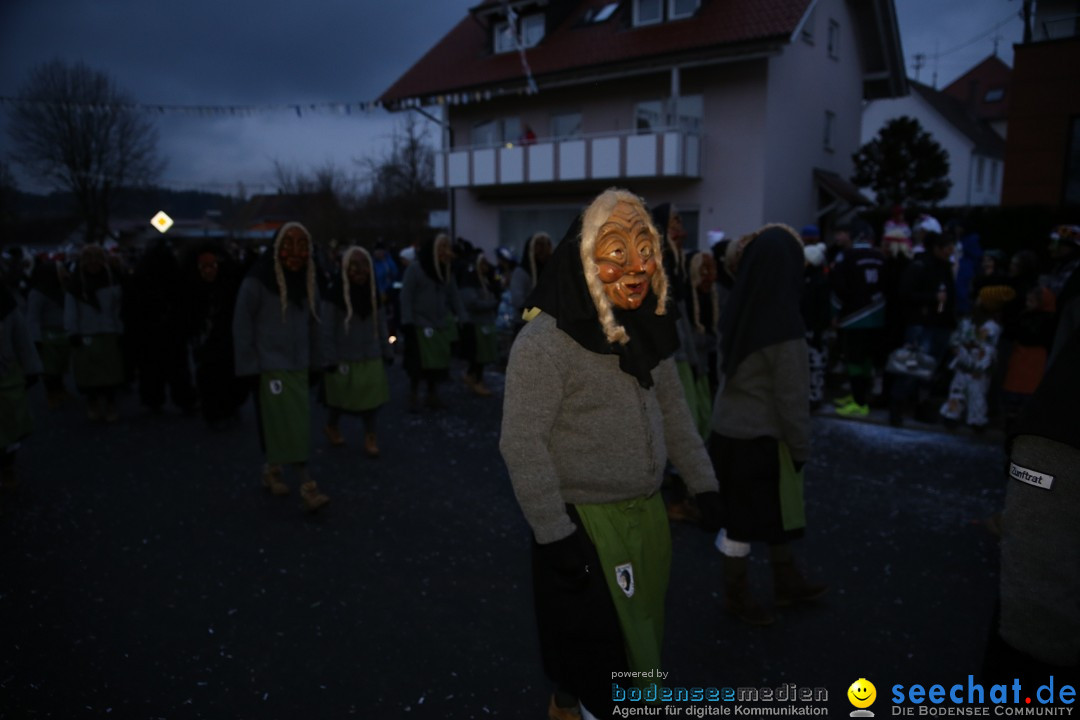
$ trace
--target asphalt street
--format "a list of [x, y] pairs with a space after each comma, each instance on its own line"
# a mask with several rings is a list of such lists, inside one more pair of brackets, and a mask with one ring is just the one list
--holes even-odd
[[[39, 385], [32, 390], [37, 429], [18, 452], [19, 491], [0, 500], [0, 718], [544, 718], [549, 690], [540, 668], [531, 607], [528, 528], [518, 510], [497, 447], [502, 392], [500, 375], [488, 373], [494, 397], [475, 397], [457, 379], [445, 388], [446, 410], [407, 414], [403, 370], [391, 370], [393, 400], [380, 414], [381, 459], [364, 458], [359, 419], [342, 423], [348, 446], [331, 448], [322, 433], [322, 409], [313, 409], [311, 472], [332, 503], [313, 516], [299, 510], [295, 476], [286, 475], [294, 494], [284, 498], [267, 496], [258, 482], [261, 459], [250, 402], [235, 424], [218, 431], [176, 411], [150, 415], [130, 392], [120, 397], [121, 420], [113, 425], [89, 423], [78, 400], [50, 413]], [[832, 716], [848, 716], [847, 687], [858, 678], [871, 679], [882, 694], [894, 683], [958, 683], [979, 669], [996, 590], [997, 545], [982, 522], [1002, 504], [1005, 485], [1000, 437], [839, 419], [817, 415], [806, 485], [808, 532], [797, 551], [809, 574], [830, 584], [830, 593], [814, 606], [784, 610], [768, 629], [744, 626], [721, 610], [720, 559], [710, 536], [691, 526], [676, 524], [663, 668], [672, 686], [825, 687]], [[770, 593], [767, 563], [755, 555], [753, 580], [762, 598]]]

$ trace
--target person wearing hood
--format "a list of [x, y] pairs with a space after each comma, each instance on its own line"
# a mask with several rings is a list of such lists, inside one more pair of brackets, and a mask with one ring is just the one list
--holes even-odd
[[953, 219], [950, 226], [956, 240], [957, 259], [955, 273], [956, 292], [955, 311], [959, 317], [964, 317], [973, 313], [976, 296], [973, 292], [973, 283], [981, 266], [984, 253], [979, 235], [971, 229], [968, 222], [962, 219]]
[[340, 419], [343, 413], [360, 414], [364, 425], [364, 453], [371, 458], [379, 457], [376, 422], [378, 410], [390, 397], [386, 366], [394, 360], [389, 338], [385, 306], [379, 293], [373, 259], [365, 248], [353, 245], [343, 253], [340, 278], [335, 280], [322, 304], [322, 356], [328, 363], [324, 377], [325, 401], [328, 408], [328, 419], [324, 429], [332, 445], [339, 446], [346, 442], [340, 431]]
[[87, 244], [81, 251], [77, 266], [72, 274], [64, 304], [64, 328], [72, 348], [72, 369], [76, 386], [87, 398], [87, 416], [92, 421], [104, 419], [108, 422], [119, 420], [115, 402], [115, 392], [125, 381], [124, 362], [120, 340], [125, 328], [121, 316], [123, 297], [122, 286], [103, 247], [96, 244]]
[[511, 270], [509, 285], [511, 304], [514, 311], [515, 336], [525, 324], [523, 313], [527, 308], [526, 299], [535, 288], [545, 265], [552, 253], [551, 237], [545, 232], [537, 232], [525, 241], [521, 262]]
[[401, 305], [401, 318], [405, 340], [404, 367], [410, 378], [409, 412], [419, 412], [419, 388], [422, 381], [427, 385], [426, 405], [432, 410], [445, 407], [438, 394], [438, 385], [447, 379], [453, 343], [458, 339], [457, 323], [468, 319], [452, 271], [453, 252], [449, 236], [442, 233], [425, 241], [417, 252], [417, 259], [405, 271], [400, 299]]
[[462, 328], [463, 353], [470, 364], [464, 378], [465, 384], [476, 394], [483, 397], [491, 395], [491, 390], [484, 385], [483, 378], [484, 367], [499, 360], [498, 336], [496, 329], [497, 314], [500, 301], [497, 282], [491, 265], [487, 260], [482, 250], [476, 248], [459, 274], [459, 285], [462, 301], [469, 318]]
[[549, 717], [574, 717], [578, 703], [583, 717], [611, 717], [613, 708], [613, 672], [644, 671], [661, 666], [660, 660], [671, 549], [668, 521], [659, 491], [669, 457], [697, 495], [705, 526], [716, 528], [716, 480], [705, 449], [688, 409], [673, 357], [678, 341], [669, 306], [666, 275], [660, 262], [660, 238], [640, 198], [628, 191], [611, 189], [599, 195], [569, 228], [527, 304], [538, 310], [512, 345], [507, 368], [500, 445], [516, 498], [532, 533], [533, 590], [544, 670], [556, 687], [549, 704]]
[[709, 450], [719, 483], [723, 527], [715, 543], [723, 556], [725, 609], [747, 624], [766, 625], [775, 621], [772, 613], [755, 601], [749, 590], [748, 573], [751, 542], [768, 543], [777, 607], [814, 600], [826, 592], [826, 586], [808, 582], [796, 568], [790, 543], [803, 535], [805, 524], [802, 471], [810, 452], [809, 361], [800, 306], [805, 260], [803, 245], [797, 232], [788, 226], [773, 224], [741, 239], [732, 252], [731, 264], [736, 281], [719, 322], [721, 387], [714, 404]]
[[67, 275], [61, 259], [44, 257], [36, 264], [30, 279], [30, 287], [27, 299], [27, 326], [42, 363], [42, 376], [48, 407], [54, 409], [60, 407], [68, 396], [64, 387], [64, 377], [69, 369], [71, 348], [68, 337], [64, 329], [64, 286]]
[[183, 276], [184, 304], [182, 314], [187, 344], [190, 350], [195, 372], [195, 385], [203, 418], [210, 428], [221, 427], [228, 419], [236, 417], [239, 409], [247, 399], [248, 385], [236, 377], [232, 329], [234, 309], [241, 279], [239, 266], [219, 244], [208, 243], [198, 247], [185, 259]]
[[27, 388], [34, 384], [43, 369], [24, 316], [13, 293], [7, 288], [6, 283], [0, 282], [0, 492], [10, 492], [16, 488], [15, 459], [20, 442], [32, 431], [33, 425], [27, 393]]
[[308, 469], [310, 412], [309, 373], [313, 368], [320, 368], [317, 330], [319, 301], [311, 235], [299, 222], [287, 222], [278, 230], [269, 251], [261, 256], [241, 284], [233, 317], [233, 329], [236, 375], [252, 379], [260, 439], [265, 458], [261, 484], [274, 496], [288, 495], [290, 490], [283, 477], [283, 466], [292, 465], [299, 470], [301, 499], [307, 511], [315, 511], [327, 503], [329, 498], [320, 492]]

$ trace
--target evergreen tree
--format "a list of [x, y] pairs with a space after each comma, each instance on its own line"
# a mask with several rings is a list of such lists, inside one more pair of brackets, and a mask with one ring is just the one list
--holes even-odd
[[904, 116], [888, 122], [873, 140], [862, 146], [853, 156], [855, 171], [852, 181], [858, 186], [873, 189], [879, 206], [901, 205], [905, 207], [934, 205], [946, 197], [952, 184], [947, 177], [949, 170], [948, 154], [914, 118]]

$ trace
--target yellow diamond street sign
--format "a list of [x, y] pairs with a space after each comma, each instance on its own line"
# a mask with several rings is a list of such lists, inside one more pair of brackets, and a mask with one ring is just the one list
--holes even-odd
[[174, 223], [173, 219], [164, 212], [160, 211], [152, 218], [151, 222], [161, 233], [165, 233]]

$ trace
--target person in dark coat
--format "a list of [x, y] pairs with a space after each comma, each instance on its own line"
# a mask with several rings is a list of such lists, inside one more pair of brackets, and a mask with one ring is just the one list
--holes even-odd
[[195, 369], [195, 383], [203, 418], [210, 427], [220, 427], [227, 419], [234, 418], [248, 396], [248, 385], [236, 377], [232, 333], [233, 313], [241, 277], [239, 267], [221, 247], [215, 244], [204, 244], [191, 253], [185, 264], [183, 324]]

